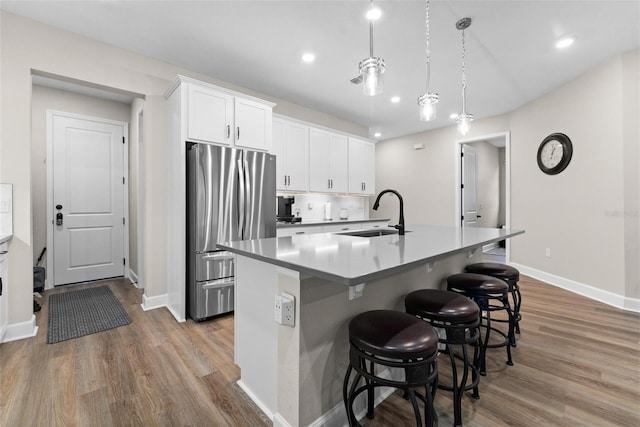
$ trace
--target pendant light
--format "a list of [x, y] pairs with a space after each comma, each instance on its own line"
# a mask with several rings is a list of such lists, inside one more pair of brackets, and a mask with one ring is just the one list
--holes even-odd
[[456, 120], [458, 132], [462, 135], [466, 135], [469, 130], [469, 125], [474, 119], [473, 114], [466, 113], [466, 91], [465, 58], [465, 29], [471, 25], [471, 19], [467, 17], [461, 19], [456, 22], [456, 28], [462, 31], [462, 113], [458, 115]]
[[370, 36], [370, 53], [369, 57], [360, 61], [359, 66], [360, 76], [363, 82], [363, 93], [368, 96], [373, 96], [382, 93], [383, 74], [385, 71], [385, 62], [382, 58], [374, 57], [373, 48], [373, 21], [379, 18], [381, 14], [380, 10], [373, 6], [373, 0], [371, 0], [371, 6], [366, 16], [369, 20]]
[[430, 10], [429, 8], [430, 4], [429, 0], [426, 0], [426, 10], [425, 14], [426, 30], [426, 88], [426, 92], [418, 97], [419, 115], [421, 121], [430, 121], [436, 119], [436, 105], [439, 100], [438, 94], [430, 92], [430, 65], [431, 61], [430, 52]]

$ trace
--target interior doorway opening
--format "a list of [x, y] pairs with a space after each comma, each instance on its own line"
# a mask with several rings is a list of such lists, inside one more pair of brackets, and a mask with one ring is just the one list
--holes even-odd
[[[511, 224], [510, 215], [510, 132], [497, 133], [456, 140], [456, 163], [455, 167], [456, 181], [456, 213], [455, 222], [459, 227], [472, 226], [491, 228], [510, 228]], [[485, 248], [488, 260], [499, 262], [508, 262], [510, 258], [510, 248], [508, 239]], [[464, 155], [467, 150], [467, 163]]]

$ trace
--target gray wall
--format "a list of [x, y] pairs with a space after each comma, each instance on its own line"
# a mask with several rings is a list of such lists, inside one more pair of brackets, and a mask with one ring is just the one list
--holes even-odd
[[[511, 132], [511, 178], [511, 228], [527, 230], [525, 234], [512, 239], [512, 261], [543, 272], [629, 298], [638, 298], [638, 258], [639, 224], [638, 203], [640, 192], [638, 141], [638, 79], [638, 51], [614, 57], [585, 74], [506, 115], [474, 121], [468, 138], [508, 131]], [[377, 143], [376, 188], [397, 187], [407, 200], [407, 223], [454, 224], [456, 141], [459, 137], [452, 127]], [[540, 143], [549, 133], [564, 132], [573, 140], [574, 153], [572, 162], [564, 172], [554, 176], [544, 175], [537, 166], [536, 155]], [[383, 214], [393, 217], [396, 207], [385, 204]], [[425, 150], [411, 150], [412, 143], [425, 142]], [[545, 248], [551, 248], [551, 257], [545, 257]]]

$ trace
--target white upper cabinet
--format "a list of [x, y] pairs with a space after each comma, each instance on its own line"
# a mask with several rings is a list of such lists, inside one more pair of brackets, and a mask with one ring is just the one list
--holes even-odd
[[236, 97], [235, 100], [235, 145], [251, 149], [260, 150], [271, 151], [272, 147], [272, 107], [254, 101]]
[[276, 156], [276, 169], [277, 173], [276, 184], [278, 190], [291, 191], [309, 191], [309, 127], [295, 122], [279, 119], [273, 119], [273, 152]]
[[190, 79], [182, 78], [180, 83], [187, 86], [186, 95], [187, 102], [186, 121], [187, 125], [186, 136], [188, 140], [196, 142], [207, 142], [265, 151], [270, 151], [272, 147], [272, 109], [274, 104], [268, 102], [241, 96]]
[[233, 143], [232, 127], [234, 124], [234, 96], [191, 84], [189, 84], [187, 92], [188, 107], [187, 108], [187, 136], [189, 140], [196, 141], [203, 141], [221, 144], [230, 145]]
[[348, 167], [348, 149], [346, 136], [319, 129], [310, 128], [309, 149], [310, 156], [309, 165], [309, 190], [315, 192], [346, 193], [348, 189], [347, 180], [348, 175], [347, 171]]
[[366, 194], [371, 195], [375, 194], [375, 144], [370, 142], [351, 137], [348, 137], [348, 192], [354, 194]]

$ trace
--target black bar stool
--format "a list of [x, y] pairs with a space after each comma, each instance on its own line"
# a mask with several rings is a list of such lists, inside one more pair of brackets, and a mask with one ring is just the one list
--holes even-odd
[[[479, 306], [481, 313], [481, 326], [486, 332], [483, 341], [481, 338], [480, 369], [480, 375], [486, 375], [486, 348], [506, 347], [507, 355], [507, 365], [513, 365], [511, 353], [511, 345], [514, 333], [514, 316], [509, 304], [508, 285], [503, 281], [490, 276], [472, 273], [461, 273], [452, 275], [447, 278], [448, 290], [462, 294], [474, 300]], [[491, 312], [505, 310], [508, 316], [508, 333], [504, 332], [491, 326]], [[489, 344], [490, 336], [492, 332], [496, 333], [504, 337], [504, 342]]]
[[[416, 397], [423, 401], [425, 408], [425, 423], [427, 427], [434, 426], [437, 418], [433, 406], [433, 400], [437, 386], [437, 373], [438, 335], [428, 323], [406, 313], [389, 310], [375, 310], [362, 313], [354, 317], [349, 324], [349, 338], [350, 342], [349, 363], [345, 376], [343, 387], [343, 397], [350, 426], [360, 426], [353, 412], [353, 402], [360, 393], [367, 391], [367, 417], [372, 419], [374, 415], [374, 387], [393, 387], [404, 391], [413, 405], [417, 426], [422, 427], [422, 422]], [[381, 377], [376, 374], [375, 365], [404, 369], [405, 375], [404, 381], [397, 381]], [[352, 371], [357, 373], [350, 387], [349, 382]], [[424, 395], [413, 389], [424, 386]], [[357, 387], [362, 377], [366, 381], [363, 386]]]
[[[473, 390], [473, 397], [477, 399], [480, 397], [478, 393], [480, 349], [479, 340], [480, 310], [477, 304], [469, 298], [454, 292], [434, 289], [424, 289], [409, 293], [405, 298], [405, 307], [407, 312], [424, 320], [436, 329], [440, 328], [445, 331], [445, 336], [440, 336], [439, 341], [445, 348], [440, 347], [440, 353], [445, 353], [449, 355], [452, 369], [452, 386], [444, 385], [439, 381], [438, 388], [453, 392], [454, 414], [454, 423], [455, 427], [462, 426], [462, 398], [464, 391]], [[463, 368], [461, 378], [458, 382], [458, 373], [456, 359], [461, 360]], [[468, 357], [467, 345], [474, 345], [473, 360]], [[471, 369], [472, 382], [467, 384], [468, 374]], [[454, 353], [455, 347], [459, 347], [461, 355]]]
[[[519, 280], [519, 270], [506, 264], [497, 263], [483, 262], [468, 265], [465, 269], [465, 272], [488, 275], [502, 280], [506, 282], [513, 299], [513, 309], [515, 325], [515, 333], [520, 335], [520, 329], [519, 322], [521, 319], [520, 309], [521, 307], [522, 299], [518, 282]], [[516, 346], [515, 336], [512, 345]]]

